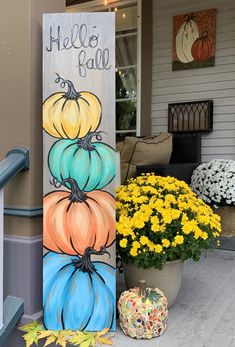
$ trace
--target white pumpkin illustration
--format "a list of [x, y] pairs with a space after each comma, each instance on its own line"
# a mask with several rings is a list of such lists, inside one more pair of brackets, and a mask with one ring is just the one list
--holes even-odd
[[199, 37], [199, 32], [198, 27], [195, 21], [194, 22], [195, 17], [191, 16], [187, 16], [187, 17], [180, 27], [176, 36], [176, 53], [179, 60], [183, 63], [188, 63], [193, 61], [194, 59], [192, 55], [191, 50], [193, 44]]

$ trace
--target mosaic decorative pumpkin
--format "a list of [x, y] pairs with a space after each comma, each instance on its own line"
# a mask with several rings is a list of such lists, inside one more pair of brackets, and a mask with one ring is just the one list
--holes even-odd
[[118, 302], [118, 309], [120, 317], [120, 325], [125, 335], [127, 335], [133, 338], [142, 339], [150, 339], [162, 335], [166, 329], [168, 317], [167, 300], [162, 291], [158, 289], [146, 288], [145, 281], [139, 281], [139, 286], [122, 293]]

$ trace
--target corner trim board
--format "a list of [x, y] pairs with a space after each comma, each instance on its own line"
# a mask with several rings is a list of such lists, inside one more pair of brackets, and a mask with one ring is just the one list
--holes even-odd
[[43, 209], [40, 205], [40, 207], [27, 208], [27, 207], [20, 208], [16, 207], [10, 207], [6, 206], [4, 209], [4, 215], [11, 216], [26, 217], [31, 218], [41, 216], [43, 215]]
[[22, 236], [10, 235], [5, 234], [4, 237], [4, 241], [9, 242], [19, 243], [28, 244], [41, 243], [43, 239], [43, 236], [41, 235], [39, 235], [31, 237]]

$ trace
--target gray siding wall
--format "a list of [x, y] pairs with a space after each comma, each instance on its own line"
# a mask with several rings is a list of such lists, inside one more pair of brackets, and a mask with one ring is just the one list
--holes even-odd
[[[175, 102], [209, 99], [214, 99], [214, 132], [202, 136], [202, 161], [208, 161], [215, 158], [235, 159], [235, 0], [199, 0], [195, 1], [187, 0], [153, 0], [153, 63], [152, 86], [152, 133], [155, 133], [167, 131], [167, 111], [168, 103]], [[216, 66], [214, 67], [182, 71], [172, 71], [172, 47], [173, 15], [188, 13], [210, 8], [217, 8], [216, 62]]]

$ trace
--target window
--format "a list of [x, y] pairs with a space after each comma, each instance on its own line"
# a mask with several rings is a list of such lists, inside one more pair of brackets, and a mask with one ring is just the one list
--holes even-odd
[[137, 131], [137, 52], [137, 6], [135, 4], [121, 9], [117, 12], [116, 21], [116, 129], [117, 141], [123, 138], [127, 135], [136, 135]]
[[68, 7], [68, 12], [87, 11], [97, 12], [112, 11], [116, 11], [116, 136], [117, 140], [121, 140], [126, 136], [134, 136], [139, 135], [138, 126], [139, 102], [138, 94], [139, 67], [137, 55], [138, 45], [138, 25], [137, 21], [138, 15], [138, 0], [122, 0], [118, 1], [107, 1], [107, 6], [104, 6], [104, 2], [98, 4], [97, 1], [87, 3]]

